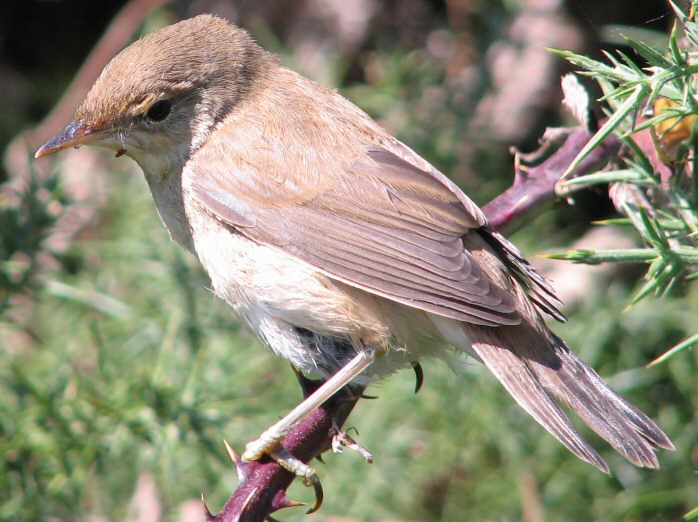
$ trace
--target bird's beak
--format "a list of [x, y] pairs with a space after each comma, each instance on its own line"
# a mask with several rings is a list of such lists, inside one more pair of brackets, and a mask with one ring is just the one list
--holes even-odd
[[60, 151], [69, 147], [73, 147], [77, 148], [82, 145], [88, 144], [104, 138], [109, 132], [108, 130], [97, 130], [80, 121], [74, 121], [69, 124], [59, 133], [50, 139], [36, 151], [35, 158], [40, 158]]

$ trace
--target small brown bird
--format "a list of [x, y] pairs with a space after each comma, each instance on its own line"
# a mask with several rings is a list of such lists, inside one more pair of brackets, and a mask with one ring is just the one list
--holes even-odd
[[[566, 404], [628, 460], [639, 466], [658, 468], [655, 448], [673, 449], [671, 441], [652, 420], [621, 398], [544, 324], [541, 312], [561, 319], [554, 291], [505, 238], [489, 227], [481, 210], [445, 176], [339, 94], [280, 66], [276, 57], [261, 49], [244, 30], [207, 15], [180, 22], [143, 38], [122, 51], [106, 67], [75, 114], [74, 121], [36, 152], [38, 158], [68, 147], [92, 143], [131, 157], [141, 166], [162, 219], [173, 239], [197, 256], [210, 277], [214, 290], [265, 343], [299, 370], [322, 376], [327, 384], [246, 449], [243, 458], [254, 459], [265, 453], [280, 457], [275, 448], [292, 425], [348, 382], [369, 383], [428, 356], [445, 357], [451, 352], [468, 353], [486, 365], [523, 409], [578, 457], [608, 473], [606, 462], [577, 432], [557, 403]], [[313, 470], [291, 466], [307, 478]]]

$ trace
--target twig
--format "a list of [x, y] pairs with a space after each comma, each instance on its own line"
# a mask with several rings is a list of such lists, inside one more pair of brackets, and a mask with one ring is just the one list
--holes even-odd
[[[211, 515], [206, 504], [204, 508], [208, 522], [246, 522], [263, 521], [272, 513], [285, 507], [300, 505], [287, 499], [285, 492], [295, 477], [271, 459], [254, 462], [242, 462], [236, 454], [229, 449], [240, 479], [240, 484], [217, 515]], [[355, 389], [350, 393], [345, 389], [338, 393], [310, 415], [287, 435], [283, 443], [284, 448], [297, 458], [307, 463], [329, 448], [338, 426], [342, 425], [360, 397], [360, 390]], [[320, 383], [316, 381], [310, 381], [301, 377], [300, 382], [307, 397]]]
[[[593, 133], [579, 126], [571, 130], [558, 150], [538, 165], [529, 167], [521, 164], [520, 155], [516, 154], [514, 180], [512, 186], [484, 206], [483, 210], [491, 225], [500, 231], [510, 233], [532, 218], [541, 213], [547, 208], [546, 203], [556, 200], [556, 185], [562, 174], [577, 154], [591, 138]], [[617, 139], [611, 136], [589, 154], [569, 176], [576, 177], [598, 170], [618, 154], [620, 143]], [[546, 141], [541, 145], [541, 149], [546, 149], [550, 144]], [[534, 157], [538, 153], [533, 153], [526, 156]]]

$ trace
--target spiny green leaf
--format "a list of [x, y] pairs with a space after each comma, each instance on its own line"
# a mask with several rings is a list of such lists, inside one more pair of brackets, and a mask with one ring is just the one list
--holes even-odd
[[652, 66], [667, 68], [671, 66], [672, 64], [660, 51], [645, 43], [637, 40], [631, 37], [626, 37], [625, 39], [628, 45], [629, 45]]
[[673, 9], [676, 16], [682, 23], [686, 23], [687, 21], [687, 17], [683, 10], [672, 0], [669, 0], [669, 3], [672, 8]]
[[592, 221], [592, 224], [596, 225], [607, 226], [632, 226], [632, 221], [627, 218], [610, 218], [608, 219]]
[[647, 94], [647, 88], [643, 85], [638, 85], [633, 93], [618, 109], [596, 133], [589, 142], [585, 145], [562, 175], [562, 179], [568, 177], [571, 173], [591, 151], [610, 135], [620, 122], [636, 109], [640, 101]]
[[[659, 278], [650, 276], [647, 281], [631, 298], [628, 306], [626, 309], [636, 304], [644, 298], [656, 290], [662, 283]], [[657, 258], [651, 265], [650, 270], [654, 267], [653, 272], [660, 271], [664, 263], [661, 258]]]
[[599, 184], [604, 184], [618, 182], [631, 182], [637, 185], [656, 185], [656, 181], [640, 172], [630, 169], [625, 169], [621, 170], [596, 172], [565, 181], [560, 185], [564, 188], [573, 187], [584, 187]]
[[696, 507], [684, 515], [682, 516], [681, 520], [685, 522], [689, 522], [693, 521], [698, 520], [698, 507]]
[[[645, 74], [635, 62], [631, 59], [624, 53], [619, 50], [616, 53], [624, 63], [624, 67], [625, 67], [630, 71], [636, 75], [638, 79], [645, 77]], [[619, 64], [619, 67], [623, 67], [623, 65]]]
[[597, 264], [607, 262], [649, 262], [657, 259], [658, 253], [651, 249], [637, 248], [635, 249], [625, 249], [605, 250], [599, 251], [588, 249], [576, 249], [565, 251], [558, 251], [548, 252], [540, 254], [543, 257], [551, 259], [566, 260], [577, 263], [592, 264]]
[[678, 41], [680, 37], [679, 32], [679, 22], [675, 20], [670, 37], [670, 44], [669, 48], [675, 63], [680, 64], [685, 63], [684, 57], [678, 46]]
[[680, 110], [680, 108], [668, 108], [661, 113], [640, 123], [631, 131], [623, 134], [621, 138], [631, 135], [647, 128], [652, 127], [661, 123], [673, 119], [677, 119], [665, 133], [668, 133], [686, 117], [690, 115], [685, 112]]

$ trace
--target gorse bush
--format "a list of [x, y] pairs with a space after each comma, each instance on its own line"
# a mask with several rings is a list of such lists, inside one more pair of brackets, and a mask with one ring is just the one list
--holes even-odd
[[[627, 218], [606, 220], [606, 224], [633, 227], [643, 242], [643, 248], [599, 251], [579, 250], [549, 256], [589, 264], [605, 262], [635, 262], [648, 264], [644, 282], [631, 299], [631, 305], [650, 295], [666, 295], [678, 285], [698, 279], [698, 157], [696, 153], [696, 116], [698, 112], [698, 25], [694, 20], [698, 4], [694, 3], [686, 15], [673, 3], [677, 18], [668, 40], [668, 48], [664, 50], [631, 38], [625, 39], [637, 56], [634, 60], [621, 52], [607, 54], [608, 64], [573, 53], [563, 51], [558, 53], [596, 80], [604, 93], [603, 99], [608, 109], [608, 117], [589, 144], [582, 150], [569, 170], [612, 133], [626, 145], [617, 170], [608, 170], [567, 181], [563, 186], [579, 188], [611, 183], [616, 206]], [[698, 332], [680, 343], [659, 360], [665, 360], [698, 342]], [[644, 67], [637, 65], [637, 58], [647, 63]]]

